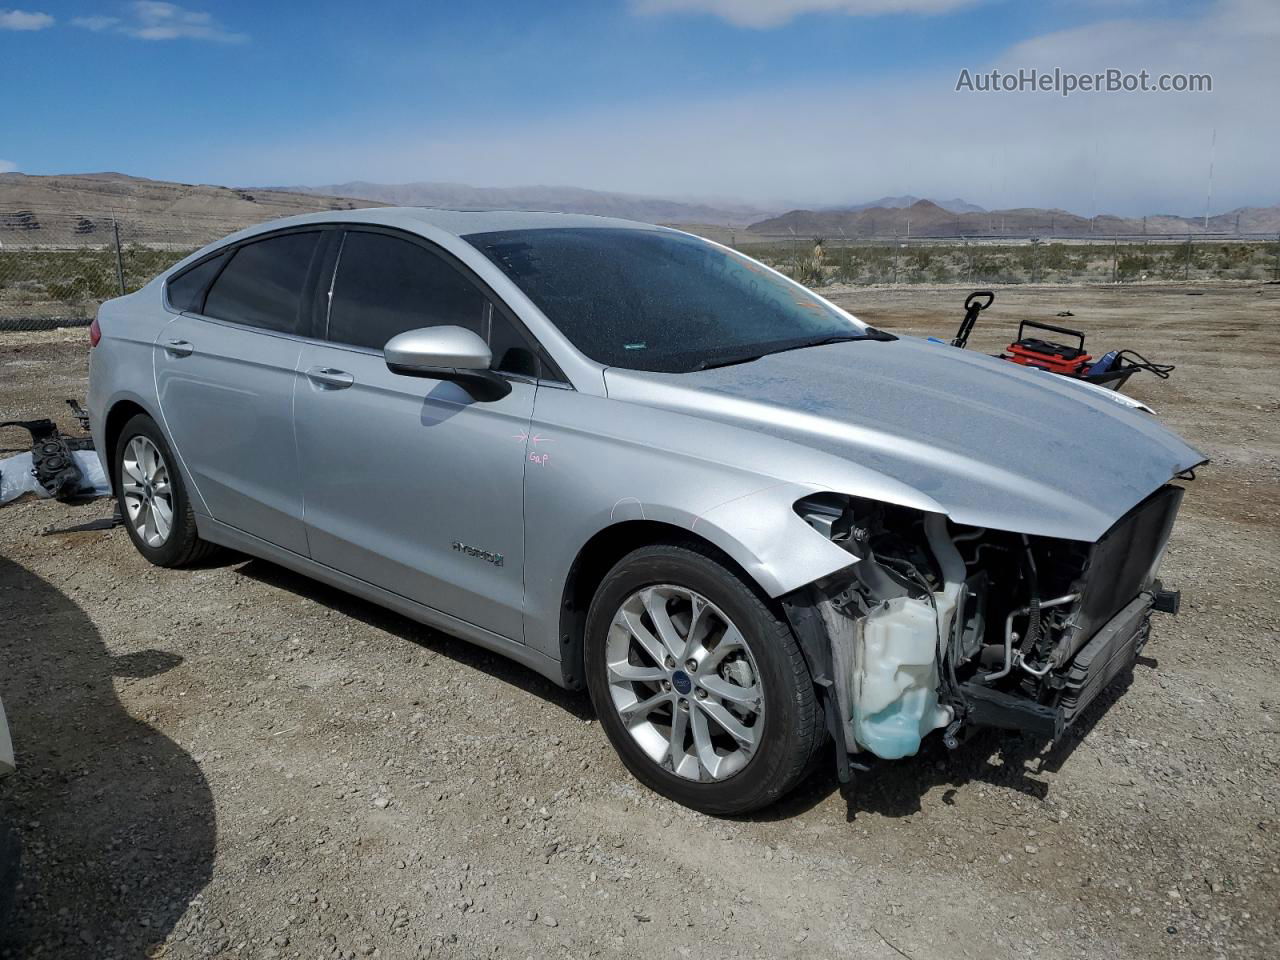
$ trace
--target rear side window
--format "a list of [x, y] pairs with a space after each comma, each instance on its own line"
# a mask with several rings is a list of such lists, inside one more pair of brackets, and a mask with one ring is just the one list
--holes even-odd
[[210, 283], [226, 261], [228, 254], [223, 252], [189, 269], [168, 281], [167, 290], [170, 306], [179, 311], [201, 312], [206, 292]]
[[320, 234], [316, 232], [283, 235], [247, 244], [237, 249], [208, 292], [203, 311], [207, 316], [284, 333], [300, 333], [302, 297]]
[[442, 325], [459, 325], [485, 337], [488, 301], [481, 291], [447, 261], [415, 243], [385, 234], [349, 232], [344, 239], [334, 283], [328, 327], [328, 340], [381, 350], [392, 337], [407, 330]]

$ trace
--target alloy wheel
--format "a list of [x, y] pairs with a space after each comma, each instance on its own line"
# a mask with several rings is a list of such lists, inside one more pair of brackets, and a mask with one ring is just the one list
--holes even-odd
[[131, 439], [125, 449], [121, 464], [121, 486], [128, 519], [138, 537], [149, 547], [158, 548], [168, 540], [173, 527], [173, 494], [168, 467], [158, 447], [147, 436], [137, 435]]
[[618, 608], [610, 626], [605, 653], [610, 699], [631, 736], [650, 759], [681, 777], [696, 781], [720, 781], [739, 773], [753, 756], [763, 736], [764, 700], [761, 677], [745, 636], [720, 609], [695, 590], [663, 583], [635, 591]]

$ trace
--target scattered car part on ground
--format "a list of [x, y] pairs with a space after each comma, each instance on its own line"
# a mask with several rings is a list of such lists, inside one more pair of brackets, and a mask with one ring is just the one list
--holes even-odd
[[[81, 429], [87, 433], [89, 432], [91, 419], [89, 412], [84, 409], [76, 399], [72, 398], [67, 398], [66, 403], [72, 412], [72, 416], [76, 419], [79, 424]], [[84, 439], [91, 441], [91, 436]]]
[[49, 418], [26, 421], [8, 421], [0, 423], [0, 427], [18, 427], [27, 430], [31, 437], [33, 468], [36, 480], [49, 496], [61, 499], [75, 494], [82, 485], [83, 477], [73, 456], [71, 443], [61, 435], [55, 422]]
[[907, 757], [935, 730], [952, 746], [979, 725], [1057, 736], [1133, 661], [1148, 635], [1150, 612], [1177, 608], [1156, 577], [1182, 491], [1170, 481], [1206, 459], [1132, 402], [1015, 364], [881, 333], [781, 274], [728, 248], [673, 230], [591, 216], [385, 209], [315, 214], [248, 229], [195, 253], [136, 293], [102, 305], [90, 358], [91, 428], [135, 547], [153, 564], [183, 566], [224, 545], [278, 563], [514, 658], [569, 689], [587, 688], [616, 751], [641, 782], [687, 805], [719, 815], [764, 807], [792, 788], [833, 738], [841, 779], [849, 779], [854, 753]]
[[[1095, 359], [1084, 349], [1085, 334], [1077, 329], [1031, 320], [1022, 320], [1019, 325], [1017, 337], [999, 356], [1009, 361], [1118, 391], [1124, 386], [1132, 375], [1140, 371], [1146, 371], [1166, 380], [1176, 367], [1149, 361], [1134, 349], [1112, 350]], [[996, 295], [991, 291], [976, 291], [966, 296], [964, 316], [951, 345], [964, 350], [980, 313], [992, 305]], [[1028, 328], [1059, 334], [1076, 339], [1075, 346], [1025, 334]], [[1073, 316], [1072, 311], [1060, 311], [1057, 316], [1066, 317]]]
[[[0, 505], [27, 492], [63, 500], [74, 500], [108, 494], [110, 489], [98, 458], [93, 453], [92, 436], [72, 437], [62, 434], [53, 420], [48, 419], [0, 421], [0, 428], [15, 427], [27, 430], [31, 439], [31, 452], [0, 460]], [[73, 398], [66, 401], [84, 429], [88, 429], [89, 416]]]
[[[25, 452], [0, 460], [0, 505], [8, 503], [25, 494], [29, 493], [41, 498], [51, 498], [50, 492], [37, 480], [35, 462], [32, 452]], [[108, 496], [111, 492], [107, 476], [96, 453], [90, 450], [72, 451], [71, 456], [82, 477], [80, 485], [74, 493], [58, 498], [68, 502], [79, 502], [97, 497]]]

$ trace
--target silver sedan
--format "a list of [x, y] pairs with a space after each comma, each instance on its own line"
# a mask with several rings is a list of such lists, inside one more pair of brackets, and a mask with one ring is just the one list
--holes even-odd
[[761, 807], [784, 795], [824, 754], [847, 779], [853, 754], [907, 757], [935, 730], [951, 746], [983, 724], [1056, 737], [1132, 662], [1148, 635], [1151, 611], [1176, 609], [1177, 597], [1155, 578], [1183, 488], [1171, 482], [1204, 459], [1132, 400], [1051, 375], [872, 328], [809, 290], [736, 251], [672, 229], [587, 216], [385, 208], [311, 215], [259, 225], [196, 252], [134, 294], [104, 304], [91, 330], [91, 428], [136, 547], [152, 563], [180, 567], [227, 547], [284, 565], [512, 658], [568, 688], [587, 690], [615, 749], [637, 779], [684, 804], [722, 815]]

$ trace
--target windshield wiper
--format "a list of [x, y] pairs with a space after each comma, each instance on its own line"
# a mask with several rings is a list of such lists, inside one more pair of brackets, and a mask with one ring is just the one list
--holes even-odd
[[894, 341], [898, 339], [895, 335], [869, 326], [864, 332], [857, 334], [839, 334], [785, 346], [770, 352], [774, 353], [844, 342], [865, 341], [878, 341], [885, 342]]
[[761, 356], [844, 342], [867, 341], [894, 341], [899, 339], [894, 335], [869, 326], [863, 333], [855, 334], [839, 334], [782, 346], [776, 349], [767, 351]]
[[695, 372], [751, 362], [759, 359], [766, 354], [761, 353], [725, 358], [705, 359], [698, 362], [691, 368], [690, 372]]
[[722, 358], [709, 358], [698, 362], [689, 372], [695, 372], [751, 362], [772, 354], [843, 342], [868, 341], [894, 341], [898, 339], [895, 335], [872, 327], [867, 327], [863, 332], [856, 334], [838, 334], [807, 341], [786, 345], [758, 353]]

